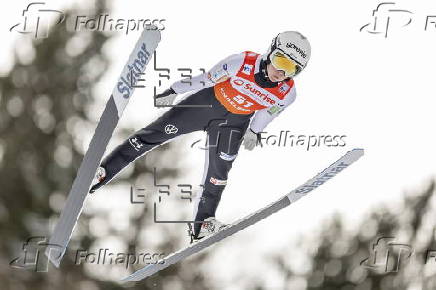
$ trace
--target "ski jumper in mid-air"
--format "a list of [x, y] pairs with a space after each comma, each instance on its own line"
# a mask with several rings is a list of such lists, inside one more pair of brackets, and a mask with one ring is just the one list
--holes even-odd
[[190, 238], [197, 240], [215, 232], [226, 226], [215, 218], [215, 213], [227, 182], [229, 172], [243, 142], [245, 149], [252, 150], [259, 142], [261, 131], [278, 115], [295, 100], [296, 92], [294, 79], [306, 66], [311, 54], [310, 43], [301, 33], [293, 31], [287, 31], [277, 35], [266, 53], [262, 55], [248, 51], [230, 56], [218, 63], [208, 72], [187, 80], [182, 80], [174, 83], [164, 92], [154, 97], [157, 106], [172, 105], [177, 95], [191, 91], [195, 91], [150, 124], [136, 132], [105, 157], [97, 171], [94, 183], [90, 190], [91, 193], [110, 181], [117, 174], [131, 162], [160, 145], [180, 135], [202, 130], [207, 132], [207, 146], [204, 173], [201, 192], [196, 194], [193, 217], [196, 222]]

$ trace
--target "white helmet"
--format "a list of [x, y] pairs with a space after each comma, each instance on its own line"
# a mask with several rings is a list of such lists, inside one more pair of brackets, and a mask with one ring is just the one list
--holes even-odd
[[293, 77], [299, 74], [306, 66], [310, 58], [311, 52], [311, 47], [307, 38], [300, 33], [295, 31], [286, 31], [279, 34], [274, 38], [266, 56], [266, 61], [272, 63], [275, 68], [285, 70], [286, 76]]

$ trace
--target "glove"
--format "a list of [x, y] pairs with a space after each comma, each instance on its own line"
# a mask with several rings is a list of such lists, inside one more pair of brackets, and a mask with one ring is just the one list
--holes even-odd
[[175, 99], [177, 95], [177, 94], [170, 86], [170, 88], [166, 90], [162, 93], [155, 96], [155, 107], [162, 107], [169, 106], [173, 104]]
[[243, 144], [245, 148], [246, 149], [252, 151], [254, 148], [257, 144], [258, 141], [261, 146], [262, 146], [260, 133], [255, 133], [253, 130], [249, 129], [247, 129], [245, 134], [244, 137]]

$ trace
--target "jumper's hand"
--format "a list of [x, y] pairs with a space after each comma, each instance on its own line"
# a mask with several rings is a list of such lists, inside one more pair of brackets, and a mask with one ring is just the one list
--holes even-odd
[[173, 104], [177, 94], [172, 88], [170, 88], [168, 89], [162, 93], [155, 96], [155, 107], [164, 107], [169, 106]]
[[250, 129], [247, 129], [245, 134], [244, 137], [243, 144], [245, 148], [246, 149], [252, 151], [257, 144], [258, 141], [261, 146], [262, 146], [261, 142], [260, 141], [260, 133], [256, 133]]

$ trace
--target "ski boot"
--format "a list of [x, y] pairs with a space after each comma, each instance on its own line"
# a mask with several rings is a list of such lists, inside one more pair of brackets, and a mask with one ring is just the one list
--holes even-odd
[[191, 241], [191, 244], [205, 237], [213, 234], [221, 230], [227, 226], [229, 224], [225, 224], [219, 221], [214, 217], [210, 217], [206, 219], [205, 219], [202, 224], [200, 230], [200, 231], [197, 237], [195, 237], [193, 229], [191, 224], [189, 222], [188, 225], [188, 233], [190, 237]]
[[93, 193], [99, 188], [103, 185], [104, 185], [103, 181], [105, 180], [106, 175], [106, 171], [103, 167], [99, 166], [97, 170], [94, 178], [92, 184], [91, 188], [89, 191], [89, 193]]

